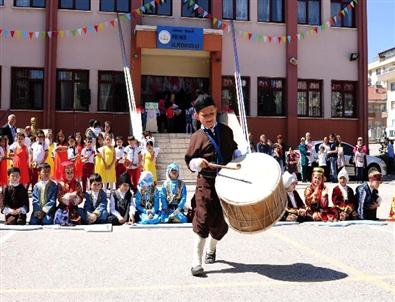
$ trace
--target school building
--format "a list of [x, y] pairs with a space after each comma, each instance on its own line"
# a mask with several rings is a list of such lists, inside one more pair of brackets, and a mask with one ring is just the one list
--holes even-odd
[[114, 132], [127, 136], [129, 117], [120, 44], [115, 12], [130, 14], [121, 16], [121, 23], [127, 55], [131, 68], [134, 93], [138, 106], [153, 100], [165, 90], [181, 92], [188, 104], [195, 96], [196, 89], [206, 90], [212, 95], [220, 111], [237, 110], [234, 77], [235, 67], [230, 20], [234, 20], [245, 104], [249, 128], [256, 140], [262, 132], [273, 138], [280, 132], [290, 144], [297, 144], [301, 136], [310, 131], [314, 139], [320, 139], [331, 132], [340, 133], [344, 141], [354, 142], [356, 137], [363, 136], [367, 142], [368, 121], [367, 65], [367, 33], [366, 0], [150, 0], [61, 0], [57, 1], [33, 0], [0, 0], [0, 93], [1, 111], [6, 114], [11, 111], [16, 114], [18, 127], [29, 124], [30, 117], [36, 116], [41, 128], [63, 129], [67, 133], [84, 130], [90, 118], [112, 121]]

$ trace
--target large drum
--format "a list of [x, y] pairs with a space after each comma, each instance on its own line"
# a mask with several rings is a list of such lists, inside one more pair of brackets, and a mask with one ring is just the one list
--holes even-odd
[[216, 178], [215, 187], [221, 203], [225, 217], [231, 227], [237, 231], [251, 233], [264, 230], [269, 227], [282, 217], [287, 204], [287, 198], [285, 190], [283, 186], [280, 166], [274, 158], [268, 155], [261, 153], [249, 153], [229, 163], [228, 166], [235, 166], [238, 162], [241, 168], [237, 170], [225, 169], [221, 169]]

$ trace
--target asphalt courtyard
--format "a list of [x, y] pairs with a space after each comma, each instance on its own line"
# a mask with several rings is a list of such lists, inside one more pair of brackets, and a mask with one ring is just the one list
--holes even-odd
[[[192, 232], [191, 227], [138, 229], [124, 226], [114, 228], [113, 232], [100, 233], [69, 230], [0, 231], [1, 270], [0, 301], [186, 301], [283, 301], [292, 300], [315, 301], [395, 301], [395, 223], [390, 221], [385, 225], [352, 225], [345, 227], [318, 226], [308, 224], [276, 226], [264, 232], [252, 235], [242, 234], [230, 231], [218, 246], [216, 264], [205, 265], [206, 276], [202, 278], [191, 277], [190, 266], [192, 250]], [[383, 183], [379, 191], [384, 200], [378, 212], [381, 218], [385, 218], [388, 214], [395, 183], [389, 180]], [[301, 184], [298, 188], [301, 192], [305, 185]]]

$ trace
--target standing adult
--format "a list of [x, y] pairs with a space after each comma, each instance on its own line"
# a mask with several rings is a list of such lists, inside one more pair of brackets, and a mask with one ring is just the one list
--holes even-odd
[[341, 137], [338, 133], [336, 136], [336, 139], [338, 143], [338, 151], [337, 168], [337, 172], [341, 170], [344, 166], [345, 168], [345, 159], [344, 148], [341, 139]]
[[387, 146], [388, 161], [388, 165], [387, 170], [389, 175], [390, 174], [395, 171], [394, 160], [395, 162], [394, 148], [393, 144], [393, 140], [390, 140]]
[[315, 147], [313, 142], [311, 136], [310, 132], [306, 132], [305, 137], [305, 142], [308, 154], [307, 155], [308, 161], [307, 176], [307, 180], [310, 181], [311, 181], [312, 172], [315, 164]]
[[298, 148], [301, 158], [301, 162], [300, 160], [302, 170], [301, 173], [301, 178], [303, 182], [307, 182], [307, 177], [308, 159], [308, 154], [307, 147], [305, 143], [305, 139], [303, 136], [300, 140], [300, 145], [299, 143]]
[[328, 154], [330, 150], [329, 140], [327, 136], [326, 135], [323, 139], [323, 143], [319, 146], [319, 148], [324, 147], [324, 151], [326, 159], [326, 164], [324, 168], [325, 172], [325, 176], [328, 181], [330, 178], [330, 161], [328, 157]]
[[198, 172], [196, 188], [194, 198], [196, 203], [195, 214], [193, 220], [194, 241], [193, 258], [191, 272], [193, 276], [199, 276], [203, 274], [202, 261], [204, 245], [207, 237], [210, 235], [209, 244], [205, 259], [206, 264], [214, 263], [216, 258], [216, 246], [218, 241], [222, 239], [228, 230], [228, 226], [224, 219], [223, 213], [217, 193], [215, 189], [215, 178], [217, 174], [217, 170], [211, 164], [212, 162], [225, 165], [232, 160], [232, 156], [237, 155], [237, 145], [234, 140], [232, 130], [227, 126], [216, 121], [217, 109], [212, 98], [209, 96], [195, 102], [195, 110], [198, 118], [202, 125], [201, 129], [192, 134], [188, 148], [185, 156], [185, 160], [191, 171]]
[[265, 134], [261, 134], [260, 136], [260, 140], [257, 144], [256, 148], [257, 152], [264, 153], [268, 155], [272, 155], [272, 149], [267, 142], [267, 138]]
[[10, 114], [7, 119], [7, 122], [3, 127], [2, 126], [4, 135], [6, 135], [8, 139], [8, 144], [11, 145], [16, 141], [16, 138], [17, 130], [15, 126], [16, 124], [16, 117], [14, 114]]
[[355, 167], [356, 169], [356, 177], [358, 182], [362, 183], [364, 179], [365, 172], [365, 168], [367, 149], [366, 145], [363, 144], [363, 140], [362, 137], [358, 137], [357, 142], [353, 149]]
[[330, 162], [331, 169], [331, 174], [332, 182], [337, 182], [337, 170], [338, 144], [335, 135], [333, 133], [329, 135], [329, 142], [330, 150], [328, 153], [327, 158], [329, 158]]

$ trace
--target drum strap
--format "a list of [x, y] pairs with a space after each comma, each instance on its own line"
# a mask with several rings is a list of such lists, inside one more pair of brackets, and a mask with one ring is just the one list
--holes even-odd
[[219, 145], [220, 143], [220, 137], [219, 124], [217, 123], [218, 124], [214, 127], [215, 137], [214, 139], [213, 134], [211, 130], [205, 128], [204, 131], [206, 134], [209, 140], [213, 146], [215, 150], [216, 156], [216, 163], [219, 164], [223, 164], [223, 158], [221, 150]]

